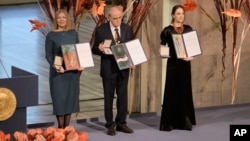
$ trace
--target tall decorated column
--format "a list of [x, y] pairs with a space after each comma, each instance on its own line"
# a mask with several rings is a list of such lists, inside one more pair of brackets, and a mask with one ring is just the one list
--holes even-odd
[[[162, 85], [161, 87], [162, 81], [162, 60], [159, 56], [158, 50], [160, 45], [160, 35], [162, 24], [162, 12], [163, 0], [154, 0], [148, 14], [141, 27], [138, 33], [136, 38], [139, 38], [141, 42], [148, 60], [148, 62], [142, 64], [136, 67], [130, 77], [129, 86], [129, 112], [131, 113], [140, 112], [138, 113], [152, 112], [159, 111], [161, 107], [161, 99]], [[142, 4], [144, 4], [149, 0], [141, 0]]]

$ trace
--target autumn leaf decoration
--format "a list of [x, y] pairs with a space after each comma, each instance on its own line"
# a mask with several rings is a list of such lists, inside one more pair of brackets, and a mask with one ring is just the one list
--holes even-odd
[[124, 13], [128, 11], [129, 11], [130, 8], [132, 8], [132, 11], [128, 18], [127, 24], [131, 26], [133, 31], [133, 34], [134, 38], [135, 38], [143, 22], [150, 11], [151, 6], [152, 6], [154, 1], [152, 0], [145, 0], [143, 4], [141, 1], [142, 0], [132, 0], [128, 2], [128, 7]]
[[197, 4], [193, 1], [195, 0], [186, 0], [186, 1], [183, 6], [184, 6], [185, 11], [192, 11], [196, 9], [197, 8]]
[[[30, 129], [26, 132], [28, 133], [18, 131], [14, 132], [13, 137], [16, 141], [87, 141], [88, 139], [88, 133], [83, 131], [81, 132], [77, 131], [73, 126], [68, 126], [64, 129], [51, 127], [49, 127], [45, 129], [38, 128], [36, 129]], [[0, 130], [0, 140], [3, 141], [10, 141], [10, 134], [6, 134], [6, 135], [2, 132]]]
[[0, 131], [0, 141], [10, 141], [10, 134], [6, 134], [2, 131]]
[[91, 8], [92, 12], [92, 14], [95, 18], [96, 17], [99, 15], [104, 15], [104, 8], [106, 5], [104, 1], [98, 1], [98, 3], [94, 3], [92, 9]]
[[[42, 13], [43, 19], [44, 17], [44, 22], [40, 22], [39, 20], [29, 20], [32, 25], [32, 27], [31, 32], [35, 30], [39, 30], [43, 35], [46, 35], [51, 29], [55, 13], [58, 9], [65, 9], [68, 13], [72, 19], [76, 28], [77, 29], [83, 20], [90, 15], [91, 15], [97, 24], [100, 19], [100, 15], [104, 16], [104, 8], [106, 5], [104, 0], [41, 0], [37, 0], [37, 2]], [[47, 29], [44, 28], [46, 27]]]
[[[216, 28], [218, 28], [222, 35], [222, 69], [221, 73], [222, 75], [221, 84], [222, 82], [221, 91], [221, 102], [223, 105], [224, 95], [224, 84], [225, 78], [226, 78], [224, 74], [226, 69], [225, 63], [227, 44], [226, 45], [227, 41], [226, 34], [227, 36], [227, 31], [232, 31], [232, 63], [233, 68], [232, 69], [232, 93], [231, 104], [234, 104], [236, 96], [236, 91], [237, 81], [240, 63], [241, 53], [241, 49], [246, 36], [250, 28], [250, 1], [248, 0], [214, 0], [215, 7], [218, 13], [219, 18], [220, 22], [220, 27], [218, 23], [218, 22], [207, 13], [204, 8], [202, 8], [196, 0], [198, 8], [214, 23]], [[237, 39], [238, 35], [237, 37], [238, 30], [241, 30], [241, 34], [239, 44], [237, 44], [238, 40]], [[238, 29], [238, 24], [239, 20], [243, 22], [243, 27]]]
[[[234, 3], [233, 4], [232, 9], [226, 10], [225, 12], [221, 12], [224, 14], [228, 16], [232, 17], [233, 27], [233, 49], [232, 60], [233, 68], [232, 87], [232, 95], [231, 104], [234, 104], [236, 96], [236, 90], [238, 75], [240, 65], [241, 53], [242, 46], [246, 36], [250, 27], [250, 7], [249, 0], [242, 0]], [[238, 18], [240, 18], [243, 23], [243, 29], [242, 27], [240, 42], [238, 46], [238, 48], [236, 44], [237, 40], [238, 22]], [[243, 11], [243, 18], [241, 11]]]
[[30, 31], [31, 32], [35, 30], [39, 30], [43, 35], [47, 34], [43, 32], [45, 31], [39, 29], [46, 27], [46, 24], [43, 22], [38, 21], [40, 20], [29, 20], [30, 24], [31, 22], [32, 28]]
[[241, 17], [241, 12], [238, 10], [234, 9], [230, 9], [224, 12], [221, 13], [228, 15], [226, 16], [237, 17]]

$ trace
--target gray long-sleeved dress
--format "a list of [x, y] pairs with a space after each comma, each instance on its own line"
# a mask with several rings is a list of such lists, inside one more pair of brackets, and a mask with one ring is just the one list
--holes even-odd
[[64, 73], [57, 73], [55, 69], [52, 67], [54, 62], [54, 58], [57, 54], [57, 56], [62, 56], [61, 45], [66, 44], [74, 44], [79, 42], [78, 35], [76, 31], [74, 30], [69, 30], [67, 31], [63, 31], [57, 32], [53, 31], [49, 32], [47, 36], [46, 35], [45, 48], [45, 52], [46, 58], [50, 66], [50, 74], [49, 79], [50, 87], [50, 91], [53, 104], [53, 114], [58, 115], [62, 115], [69, 114], [77, 112], [79, 112], [79, 86], [80, 72], [76, 70], [72, 71], [67, 71]]

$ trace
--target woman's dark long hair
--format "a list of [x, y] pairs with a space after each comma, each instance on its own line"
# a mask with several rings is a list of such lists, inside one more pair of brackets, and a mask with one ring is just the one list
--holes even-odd
[[184, 6], [180, 5], [175, 5], [172, 9], [171, 15], [172, 17], [171, 23], [175, 22], [174, 21], [174, 20], [173, 16], [178, 8], [182, 8], [185, 13], [185, 11]]

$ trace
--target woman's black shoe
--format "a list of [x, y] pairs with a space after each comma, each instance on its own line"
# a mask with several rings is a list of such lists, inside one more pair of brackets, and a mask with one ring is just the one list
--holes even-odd
[[169, 126], [162, 126], [160, 127], [160, 131], [169, 131], [173, 130], [173, 128], [170, 124]]
[[192, 124], [188, 123], [186, 123], [185, 127], [184, 125], [184, 130], [192, 131]]

